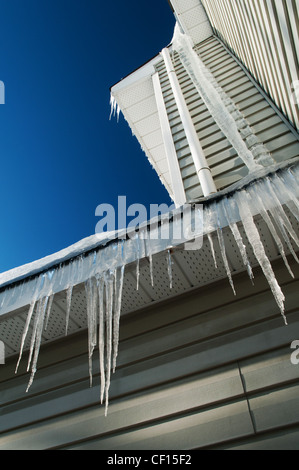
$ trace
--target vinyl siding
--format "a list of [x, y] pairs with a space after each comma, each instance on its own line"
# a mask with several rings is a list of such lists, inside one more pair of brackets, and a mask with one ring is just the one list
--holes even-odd
[[[241, 111], [260, 140], [272, 154], [275, 161], [280, 162], [299, 155], [298, 135], [290, 130], [290, 128], [281, 118], [259, 90], [254, 82], [245, 72], [235, 59], [226, 49], [219, 39], [214, 36], [195, 47], [197, 52], [205, 64], [211, 71], [220, 85]], [[247, 168], [234, 149], [223, 134], [210, 114], [181, 63], [177, 55], [174, 60], [175, 68], [183, 93], [200, 141], [218, 190], [224, 189], [248, 174]], [[157, 67], [169, 120], [180, 166], [183, 183], [188, 201], [201, 197], [202, 193], [183, 127], [178, 112], [164, 65], [162, 61]]]
[[292, 84], [299, 79], [298, 54], [298, 40], [299, 26], [298, 19], [299, 9], [297, 0], [266, 0], [244, 1], [240, 2], [236, 0], [204, 0], [202, 1], [215, 32], [230, 48], [241, 61], [289, 120], [295, 128], [299, 128], [299, 112], [298, 103], [294, 100]]
[[[234, 297], [225, 279], [173, 299], [144, 308], [121, 318], [121, 339], [117, 371], [112, 377], [108, 417], [104, 418], [104, 407], [99, 404], [99, 381], [95, 376], [93, 388], [89, 388], [86, 331], [42, 347], [39, 362], [39, 369], [30, 393], [25, 393], [28, 377], [23, 366], [18, 375], [14, 375], [15, 359], [11, 358], [1, 370], [0, 383], [1, 395], [0, 449], [118, 449], [177, 449], [292, 448], [298, 450], [299, 414], [299, 367], [290, 363], [290, 343], [299, 337], [298, 303], [299, 267], [291, 263], [297, 278], [292, 281], [279, 260], [274, 265], [276, 273], [287, 299], [287, 315], [290, 326], [285, 326], [263, 275], [256, 268], [254, 289], [246, 274], [235, 275], [235, 280], [238, 296]], [[95, 375], [98, 367], [96, 357], [94, 363]]]

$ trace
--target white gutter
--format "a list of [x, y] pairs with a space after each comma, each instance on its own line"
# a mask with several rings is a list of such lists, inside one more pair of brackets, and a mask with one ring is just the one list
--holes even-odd
[[169, 52], [168, 48], [164, 48], [161, 53], [165, 64], [172, 90], [184, 128], [186, 136], [194, 163], [199, 180], [205, 197], [217, 192], [217, 189], [213, 180], [210, 169], [207, 162], [191, 117], [178, 81]]
[[172, 186], [173, 197], [176, 207], [182, 207], [186, 202], [186, 196], [181, 174], [171, 130], [164, 101], [158, 71], [152, 77], [153, 84], [160, 123], [164, 145]]

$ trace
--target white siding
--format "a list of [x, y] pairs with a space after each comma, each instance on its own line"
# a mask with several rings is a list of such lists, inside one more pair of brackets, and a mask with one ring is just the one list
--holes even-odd
[[231, 49], [247, 68], [258, 82], [295, 127], [299, 128], [299, 108], [293, 97], [292, 83], [299, 79], [298, 59], [299, 5], [298, 0], [246, 0], [242, 1], [234, 0], [202, 0], [215, 32]]

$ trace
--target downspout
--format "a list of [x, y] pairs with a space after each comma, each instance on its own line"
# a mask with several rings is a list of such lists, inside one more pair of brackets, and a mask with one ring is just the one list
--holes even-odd
[[183, 125], [197, 174], [202, 188], [203, 194], [205, 197], [217, 192], [217, 189], [213, 180], [212, 175], [199, 140], [191, 117], [178, 81], [169, 52], [168, 48], [164, 48], [161, 53], [164, 61], [174, 97]]
[[186, 202], [186, 196], [185, 192], [178, 160], [175, 147], [164, 101], [158, 71], [152, 77], [152, 79], [155, 95], [159, 118], [161, 128], [165, 151], [171, 180], [174, 202], [177, 208], [183, 206]]

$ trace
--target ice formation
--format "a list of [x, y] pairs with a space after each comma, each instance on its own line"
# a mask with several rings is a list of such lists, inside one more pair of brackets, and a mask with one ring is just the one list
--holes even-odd
[[[8, 312], [27, 304], [29, 308], [21, 341], [19, 357], [16, 368], [17, 373], [26, 343], [31, 333], [27, 370], [31, 371], [27, 391], [31, 386], [37, 370], [37, 365], [43, 330], [47, 328], [55, 293], [66, 291], [66, 333], [69, 320], [73, 287], [84, 282], [87, 305], [88, 351], [90, 386], [93, 378], [92, 362], [94, 351], [98, 348], [101, 382], [100, 400], [105, 402], [105, 411], [107, 415], [111, 374], [115, 371], [117, 362], [122, 295], [126, 266], [136, 264], [137, 290], [139, 286], [140, 260], [146, 257], [149, 261], [149, 276], [154, 286], [154, 254], [165, 252], [165, 261], [169, 279], [169, 288], [173, 288], [175, 282], [173, 269], [172, 248], [179, 247], [184, 250], [184, 243], [173, 237], [182, 223], [180, 210], [176, 209], [172, 214], [169, 239], [160, 236], [165, 229], [165, 223], [152, 223], [153, 231], [149, 232], [149, 224], [145, 224], [126, 236], [105, 239], [95, 247], [83, 254], [79, 254], [62, 262], [51, 265], [35, 275], [3, 288], [0, 294], [0, 313]], [[235, 186], [233, 190], [220, 193], [206, 199], [203, 205], [203, 235], [208, 238], [211, 249], [211, 261], [217, 269], [220, 263], [216, 261], [215, 249], [217, 244], [233, 293], [237, 294], [227, 256], [224, 233], [225, 229], [231, 231], [249, 277], [253, 281], [253, 269], [249, 261], [249, 250], [261, 268], [267, 280], [285, 323], [287, 323], [284, 304], [285, 298], [276, 278], [261, 237], [256, 217], [262, 218], [270, 231], [289, 273], [293, 276], [287, 257], [291, 254], [298, 263], [297, 253], [299, 246], [299, 238], [289, 218], [289, 211], [299, 223], [299, 164], [298, 160], [291, 164], [278, 166], [273, 170], [263, 171]], [[195, 218], [198, 212], [194, 210]]]
[[193, 48], [192, 40], [189, 35], [182, 32], [178, 22], [175, 27], [174, 36], [172, 42], [172, 49], [178, 53], [180, 60], [197, 90], [218, 126], [237, 152], [239, 156], [250, 171], [254, 171], [263, 166], [267, 166], [274, 163], [271, 156], [265, 147], [258, 139], [253, 132], [245, 118], [225, 92], [219, 85], [212, 74], [202, 61]]
[[120, 107], [117, 102], [115, 97], [111, 94], [110, 99], [110, 106], [111, 108], [110, 115], [109, 119], [111, 120], [112, 116], [118, 115], [117, 116], [117, 120], [119, 119], [120, 111], [121, 111]]

